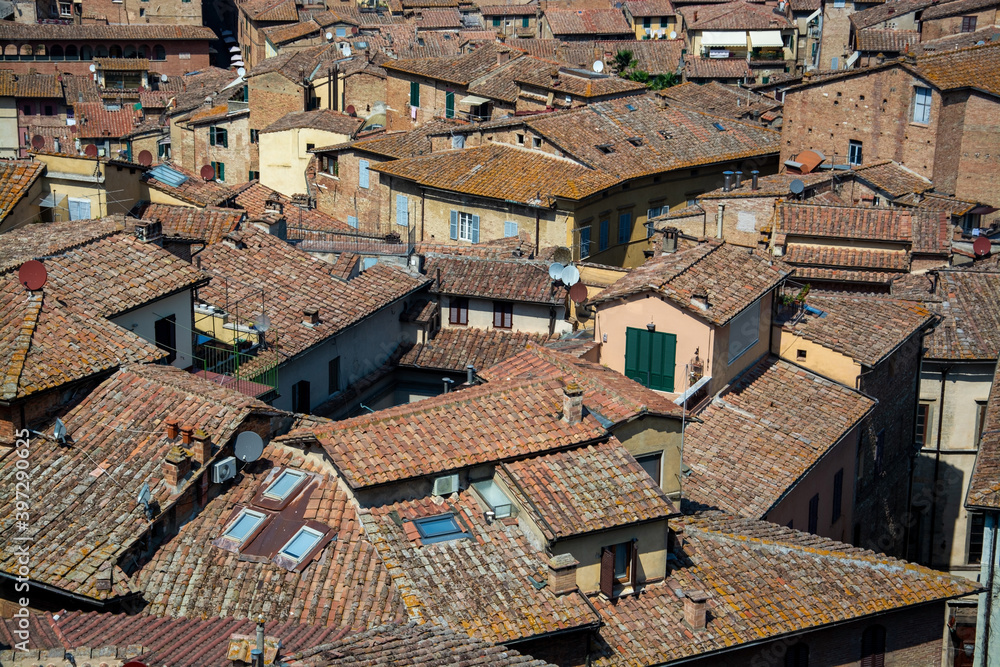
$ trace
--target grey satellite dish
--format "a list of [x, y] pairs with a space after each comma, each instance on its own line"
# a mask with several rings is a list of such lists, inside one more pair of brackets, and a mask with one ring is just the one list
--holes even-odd
[[54, 431], [54, 435], [55, 439], [61, 443], [65, 441], [67, 434], [67, 429], [64, 423], [61, 419], [57, 418], [55, 422]]
[[326, 32], [325, 35], [326, 40], [328, 41], [332, 41], [333, 37], [333, 33], [331, 32]]
[[246, 69], [242, 67], [237, 69], [237, 73], [239, 77], [244, 77], [246, 73]]
[[598, 60], [593, 63], [593, 71], [597, 73], [602, 73], [604, 70], [604, 62]]
[[790, 189], [792, 193], [797, 195], [802, 193], [805, 189], [805, 185], [803, 181], [799, 179], [794, 179], [790, 184]]
[[259, 331], [265, 332], [269, 330], [271, 323], [269, 317], [265, 314], [260, 314], [254, 321], [254, 327]]
[[235, 458], [245, 463], [256, 461], [262, 455], [264, 446], [263, 441], [259, 435], [251, 431], [243, 431], [237, 438], [234, 449]]
[[553, 254], [553, 261], [565, 265], [571, 264], [572, 259], [572, 253], [569, 248], [563, 247], [557, 247]]
[[136, 498], [137, 503], [145, 505], [150, 501], [151, 497], [151, 493], [150, 488], [148, 482], [143, 484], [143, 485]]
[[672, 40], [677, 38], [677, 34], [676, 31], [671, 31], [669, 36]]
[[571, 265], [564, 268], [561, 275], [561, 280], [564, 285], [571, 286], [576, 284], [580, 278], [579, 270], [574, 266]]
[[557, 281], [561, 279], [562, 273], [565, 267], [560, 263], [556, 262], [551, 264], [548, 271], [550, 277], [553, 281]]

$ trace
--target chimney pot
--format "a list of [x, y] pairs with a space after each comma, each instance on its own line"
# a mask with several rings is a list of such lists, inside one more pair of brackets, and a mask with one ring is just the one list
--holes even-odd
[[728, 170], [723, 172], [724, 176], [723, 192], [730, 192], [732, 185], [732, 179], [734, 172]]
[[701, 630], [706, 627], [707, 619], [707, 613], [706, 606], [707, 596], [705, 591], [688, 591], [684, 600], [684, 620], [692, 629]]
[[743, 172], [741, 171], [735, 171], [735, 180], [734, 189], [737, 189], [741, 187], [742, 178]]
[[195, 428], [194, 426], [186, 424], [180, 427], [182, 442], [185, 445], [189, 445], [191, 444]]
[[168, 453], [162, 465], [162, 470], [165, 482], [172, 491], [176, 491], [180, 486], [184, 479], [190, 471], [191, 467], [190, 459], [179, 446], [175, 445]]
[[179, 420], [173, 418], [165, 420], [166, 434], [168, 438], [172, 440], [176, 439], [179, 435]]
[[576, 424], [581, 422], [583, 417], [582, 413], [583, 407], [583, 391], [576, 382], [571, 382], [565, 385], [564, 390], [563, 420], [572, 425]]
[[579, 562], [570, 554], [561, 554], [553, 557], [549, 561], [549, 572], [548, 583], [553, 593], [557, 595], [564, 595], [572, 592], [577, 589], [576, 573]]
[[305, 318], [305, 324], [315, 325], [319, 324], [320, 320], [319, 315], [319, 309], [315, 307], [311, 307], [303, 310], [303, 314]]
[[201, 466], [205, 465], [211, 457], [213, 446], [208, 434], [203, 429], [198, 429], [193, 435], [193, 443], [191, 448], [193, 460]]

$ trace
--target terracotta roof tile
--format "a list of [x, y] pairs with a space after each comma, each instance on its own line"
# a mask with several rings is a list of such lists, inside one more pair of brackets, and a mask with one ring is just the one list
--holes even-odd
[[976, 207], [976, 202], [970, 201], [965, 201], [937, 193], [925, 192], [921, 194], [910, 194], [894, 199], [893, 203], [926, 211], [945, 212], [951, 216], [961, 216]]
[[297, 227], [313, 230], [356, 234], [357, 230], [346, 223], [339, 221], [317, 209], [308, 209], [295, 205], [290, 198], [256, 181], [254, 181], [239, 190], [233, 199], [236, 205], [246, 210], [249, 220], [258, 220], [273, 214], [273, 210], [267, 208], [268, 202], [275, 202], [281, 205], [281, 215], [290, 227]]
[[996, 0], [955, 0], [950, 2], [945, 2], [932, 6], [925, 10], [921, 16], [921, 21], [931, 20], [964, 14], [971, 14], [976, 13], [980, 10], [990, 8], [996, 8], [1000, 3]]
[[565, 289], [555, 287], [548, 273], [548, 262], [518, 258], [488, 258], [431, 253], [425, 256], [424, 271], [427, 276], [436, 280], [432, 290], [442, 294], [552, 305], [564, 304], [566, 296]]
[[[135, 593], [137, 589], [119, 561], [152, 528], [135, 496], [144, 482], [149, 482], [153, 503], [163, 515], [177, 499], [163, 478], [162, 462], [174, 444], [161, 428], [164, 420], [172, 417], [205, 430], [215, 444], [226, 444], [252, 413], [275, 414], [271, 407], [170, 366], [127, 366], [108, 379], [63, 417], [70, 444], [63, 446], [50, 437], [32, 437], [32, 463], [39, 475], [32, 488], [35, 501], [33, 519], [28, 531], [33, 547], [32, 580], [83, 597], [102, 601]], [[5, 481], [1, 505], [6, 515], [13, 511], [15, 457], [7, 456], [0, 460], [0, 477]], [[0, 567], [7, 573], [17, 573], [17, 558], [9, 549], [0, 558]], [[6, 542], [12, 539], [16, 523], [5, 515], [0, 532]], [[194, 478], [186, 479], [185, 489]]]
[[[465, 373], [467, 365], [471, 364], [478, 370], [487, 369], [500, 362], [519, 353], [530, 343], [541, 344], [547, 337], [543, 335], [495, 330], [485, 330], [473, 328], [450, 328], [440, 330], [433, 339], [415, 345], [403, 355], [399, 362], [400, 366]], [[435, 302], [426, 302], [435, 306]]]
[[632, 16], [637, 17], [658, 17], [674, 15], [676, 13], [673, 4], [668, 0], [626, 0], [623, 4]]
[[69, 42], [87, 40], [101, 40], [111, 42], [164, 40], [211, 40], [217, 38], [211, 28], [197, 25], [141, 24], [57, 24], [19, 23], [4, 21], [0, 26], [0, 40], [14, 41], [56, 40]]
[[[600, 293], [592, 302], [598, 304], [649, 291], [657, 292], [679, 307], [692, 311], [718, 325], [724, 324], [776, 287], [790, 272], [789, 267], [730, 245], [710, 242], [669, 255], [652, 258]], [[709, 307], [704, 310], [692, 304], [692, 294], [699, 289], [707, 291]]]
[[218, 242], [228, 233], [236, 230], [245, 219], [246, 213], [240, 210], [207, 207], [202, 209], [184, 206], [175, 206], [163, 204], [151, 204], [143, 211], [142, 219], [160, 222], [164, 236], [212, 244]]
[[920, 31], [880, 29], [869, 28], [857, 31], [855, 35], [856, 48], [860, 51], [871, 52], [880, 52], [888, 55], [908, 52], [911, 46], [918, 44], [921, 38]]
[[[261, 460], [181, 528], [179, 535], [162, 546], [134, 577], [148, 604], [142, 612], [159, 616], [213, 617], [217, 616], [252, 617], [262, 613], [275, 620], [359, 630], [405, 619], [401, 597], [380, 557], [363, 533], [355, 503], [338, 480], [325, 472], [328, 468], [294, 449], [268, 445]], [[333, 530], [336, 535], [301, 571], [288, 570], [262, 558], [249, 558], [213, 545], [238, 508], [249, 506], [269, 474], [288, 467], [318, 475], [319, 482], [304, 489], [309, 504], [296, 500], [294, 517], [281, 512], [283, 520], [316, 521]]]
[[414, 24], [418, 30], [423, 29], [431, 30], [434, 29], [457, 29], [464, 26], [461, 15], [457, 8], [441, 8], [437, 9], [419, 9], [415, 17]]
[[0, 95], [18, 98], [63, 98], [63, 89], [56, 74], [26, 73], [16, 73], [11, 70], [0, 70]]
[[[617, 40], [600, 40], [594, 43], [602, 52], [601, 57], [607, 58], [609, 53], [615, 53], [619, 50], [624, 49], [631, 50], [636, 61], [636, 68], [653, 74], [664, 73], [680, 73], [682, 54], [686, 47], [686, 41], [680, 37], [676, 39], [662, 39], [635, 41]], [[567, 61], [579, 65], [579, 59]], [[572, 53], [574, 49], [570, 48], [567, 52]]]
[[305, 128], [321, 130], [352, 136], [364, 123], [363, 119], [327, 109], [289, 113], [260, 131], [263, 133]]
[[853, 167], [855, 177], [867, 182], [895, 198], [910, 193], [923, 193], [933, 188], [932, 181], [893, 161], [885, 161], [865, 166]]
[[995, 96], [1000, 96], [1000, 43], [991, 42], [984, 45], [944, 52], [918, 56], [913, 70], [940, 89], [947, 90], [966, 88], [978, 89]]
[[[387, 70], [422, 76], [459, 85], [467, 85], [476, 79], [504, 66], [507, 63], [498, 63], [498, 54], [510, 52], [508, 47], [489, 42], [466, 54], [436, 58], [403, 59], [385, 62], [382, 66]], [[519, 56], [515, 51], [512, 56]]]
[[[538, 10], [538, 5], [534, 3], [527, 3], [525, 4], [484, 5], [479, 6], [479, 11], [482, 16], [534, 16]], [[496, 33], [492, 31], [493, 38], [495, 39]]]
[[773, 7], [741, 0], [708, 6], [698, 5], [683, 7], [678, 10], [685, 17], [686, 31], [709, 30], [713, 31], [724, 30], [746, 31], [751, 30], [779, 30], [793, 27], [791, 22], [782, 14], [775, 12]]
[[822, 281], [842, 283], [859, 283], [883, 285], [888, 285], [901, 275], [907, 275], [899, 273], [826, 268], [800, 266], [795, 269], [795, 278], [797, 282], [808, 283], [812, 281]]
[[545, 18], [553, 35], [583, 35], [590, 36], [635, 34], [620, 9], [604, 9], [558, 10], [549, 9], [545, 11]]
[[809, 295], [808, 304], [824, 312], [826, 316], [820, 317], [804, 311], [788, 312], [780, 315], [774, 322], [796, 335], [847, 355], [869, 367], [878, 364], [902, 343], [935, 321], [933, 313], [917, 303], [876, 297], [819, 295]]
[[76, 221], [66, 222], [33, 224], [20, 227], [0, 235], [0, 274], [16, 269], [26, 261], [37, 258], [61, 254], [71, 249], [85, 245], [116, 234], [124, 229], [124, 221], [108, 217], [92, 220], [84, 225]]
[[725, 79], [748, 78], [753, 76], [745, 59], [737, 58], [717, 58], [685, 57], [684, 62], [684, 74], [687, 79]]
[[892, 0], [879, 5], [860, 11], [856, 11], [850, 15], [850, 21], [857, 31], [928, 7], [935, 4], [935, 0]]
[[980, 440], [977, 444], [978, 450], [965, 502], [966, 507], [994, 510], [1000, 508], [1000, 369], [994, 376], [987, 404], [985, 417], [981, 427], [982, 433]]
[[698, 110], [739, 119], [773, 110], [780, 112], [783, 105], [772, 97], [713, 81], [702, 84], [688, 82], [668, 88], [657, 93], [674, 104], [680, 104]]
[[787, 244], [783, 260], [794, 265], [815, 266], [831, 268], [845, 268], [861, 270], [892, 271], [908, 272], [910, 265], [910, 255], [904, 251], [894, 250], [883, 250], [842, 246], [796, 244]]
[[142, 176], [143, 180], [148, 186], [199, 207], [214, 206], [219, 206], [228, 200], [232, 199], [238, 190], [226, 186], [214, 180], [207, 180], [179, 166], [171, 164], [169, 168], [188, 177], [180, 186], [175, 186], [156, 179], [155, 169], [147, 172]]
[[974, 32], [949, 35], [932, 40], [927, 40], [915, 45], [912, 49], [916, 54], [921, 55], [974, 46], [980, 42], [997, 42], [1000, 38], [1000, 25], [982, 27]]
[[909, 242], [913, 253], [947, 254], [950, 250], [950, 221], [946, 214], [887, 208], [815, 205], [811, 204], [782, 204], [778, 210], [778, 228], [782, 234], [809, 237], [901, 242]]
[[[6, 160], [0, 163], [0, 221], [4, 220], [18, 203], [27, 195], [30, 189], [38, 180], [45, 170], [45, 166], [42, 162], [17, 160]], [[14, 224], [18, 224], [23, 221], [13, 220]]]
[[349, 485], [355, 489], [456, 470], [480, 463], [499, 461], [595, 440], [606, 432], [593, 417], [585, 417], [581, 423], [570, 425], [561, 416], [563, 401], [562, 383], [555, 381], [513, 381], [491, 383], [461, 390], [338, 422], [331, 428], [293, 432], [282, 438], [292, 441], [318, 441]]
[[[428, 498], [382, 505], [360, 514], [365, 532], [377, 547], [404, 600], [411, 619], [445, 625], [458, 629], [477, 639], [491, 643], [499, 643], [577, 628], [595, 627], [600, 620], [581, 593], [573, 592], [557, 597], [549, 586], [537, 587], [531, 581], [544, 581], [548, 558], [543, 551], [532, 545], [517, 525], [508, 526], [502, 521], [484, 522], [482, 507], [471, 490], [462, 490], [444, 500]], [[420, 535], [411, 520], [450, 512], [456, 516], [468, 537], [429, 544], [416, 543], [408, 534]]]
[[[689, 501], [745, 516], [762, 519], [783, 496], [801, 480], [804, 474], [850, 431], [875, 406], [875, 401], [857, 392], [787, 362], [772, 357], [761, 361], [732, 382], [729, 388], [698, 415], [700, 423], [690, 422], [685, 433], [685, 462], [693, 472], [685, 484], [685, 496]], [[808, 411], [801, 410], [804, 404], [811, 406]], [[767, 470], [766, 476], [758, 473]]]
[[626, 525], [664, 518], [679, 513], [662, 490], [617, 440], [613, 438], [607, 442], [569, 451], [559, 452], [502, 464], [500, 476], [539, 526], [546, 539], [552, 541]]
[[[712, 512], [696, 514], [670, 521], [684, 541], [678, 564], [667, 581], [646, 587], [641, 595], [610, 601], [597, 597], [592, 600], [605, 621], [600, 633], [608, 647], [605, 654], [592, 662], [598, 667], [616, 665], [651, 666], [792, 634], [926, 602], [960, 597], [978, 590], [975, 582], [769, 523]], [[708, 591], [708, 624], [704, 630], [691, 630], [683, 621], [683, 591]]]
[[240, 4], [240, 8], [250, 18], [260, 22], [299, 22], [299, 15], [296, 3], [291, 0], [247, 0]]

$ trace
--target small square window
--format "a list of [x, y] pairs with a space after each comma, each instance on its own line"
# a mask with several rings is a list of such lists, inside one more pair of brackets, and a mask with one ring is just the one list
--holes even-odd
[[799, 348], [796, 352], [796, 361], [806, 361], [807, 357], [807, 351]]
[[315, 148], [315, 144], [313, 143], [307, 143], [306, 146], [306, 150], [307, 152], [311, 151]]
[[236, 519], [224, 533], [222, 537], [232, 538], [242, 544], [248, 539], [266, 518], [264, 514], [245, 509], [240, 512]]
[[300, 562], [313, 550], [323, 537], [323, 534], [313, 529], [306, 527], [302, 527], [290, 541], [280, 550], [279, 554], [291, 558], [297, 562]]
[[523, 146], [525, 142], [525, 135], [521, 134], [517, 134], [516, 136], [516, 140], [517, 144]]
[[542, 143], [542, 139], [539, 137], [532, 137], [532, 147], [538, 149], [536, 148], [541, 148]]
[[264, 492], [264, 496], [271, 499], [282, 501], [286, 499], [305, 477], [305, 473], [289, 470], [284, 470], [277, 478]]
[[457, 539], [467, 536], [458, 523], [454, 514], [447, 514], [414, 520], [423, 544], [429, 544]]

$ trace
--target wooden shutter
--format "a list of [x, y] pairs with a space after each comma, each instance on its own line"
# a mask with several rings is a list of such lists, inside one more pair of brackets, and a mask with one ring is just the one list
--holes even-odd
[[613, 592], [615, 580], [614, 572], [615, 562], [615, 556], [613, 548], [609, 547], [603, 547], [601, 554], [601, 564], [600, 587], [601, 592], [609, 598], [613, 596]]
[[631, 550], [630, 579], [630, 585], [634, 590], [638, 582], [638, 543], [637, 539], [633, 539], [630, 546]]
[[451, 91], [446, 92], [446, 98], [445, 100], [446, 104], [445, 113], [446, 118], [453, 118], [455, 114], [454, 112], [455, 108], [455, 93]]
[[494, 313], [493, 326], [496, 328], [501, 328], [503, 325], [502, 321], [503, 317], [502, 305], [498, 302], [494, 302], [494, 308], [493, 306]]
[[397, 194], [396, 201], [396, 221], [398, 226], [408, 226], [408, 200], [407, 195]]
[[647, 382], [646, 375], [640, 370], [639, 361], [639, 349], [643, 342], [641, 330], [633, 328], [626, 328], [625, 376], [646, 386]]
[[413, 107], [420, 107], [420, 92], [419, 83], [414, 81], [410, 83], [410, 105]]
[[479, 243], [480, 239], [480, 215], [473, 215], [472, 218], [471, 243]]
[[359, 186], [363, 188], [369, 188], [369, 162], [366, 160], [359, 160]]
[[602, 251], [608, 248], [609, 244], [609, 220], [601, 220], [599, 230], [599, 251]]
[[450, 210], [450, 240], [457, 240], [459, 231], [458, 212], [455, 210]]
[[[649, 359], [645, 366], [648, 370], [649, 376], [648, 386], [654, 389], [673, 392], [676, 358], [676, 335], [657, 332], [651, 332]], [[642, 367], [642, 361], [640, 357], [640, 367]]]
[[347, 221], [348, 225], [353, 228], [358, 228], [359, 224], [358, 217], [353, 215], [349, 215]]

